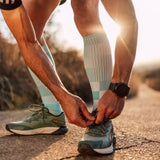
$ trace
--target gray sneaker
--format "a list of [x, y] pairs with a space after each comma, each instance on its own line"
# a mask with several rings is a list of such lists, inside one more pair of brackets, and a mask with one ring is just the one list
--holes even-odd
[[6, 124], [6, 129], [11, 132], [16, 134], [23, 135], [27, 135], [44, 134], [53, 134], [60, 135], [65, 134], [68, 130], [68, 129], [65, 124], [65, 118], [64, 113], [62, 113], [58, 116], [51, 114], [47, 108], [39, 105], [34, 105], [35, 109], [38, 106], [39, 109], [33, 112], [36, 112], [28, 118], [26, 120], [17, 122], [13, 122]]
[[114, 134], [113, 129], [112, 121], [110, 120], [106, 121], [105, 121], [100, 124], [94, 124], [88, 127], [84, 135], [83, 139], [79, 142], [78, 147], [78, 149], [79, 153], [84, 154], [94, 155], [95, 154], [110, 154], [114, 152], [115, 142]]

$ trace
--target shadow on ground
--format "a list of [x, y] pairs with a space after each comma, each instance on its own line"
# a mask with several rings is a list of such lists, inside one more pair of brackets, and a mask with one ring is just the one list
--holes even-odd
[[23, 136], [7, 135], [8, 136], [0, 137], [0, 154], [1, 160], [11, 160], [9, 159], [16, 160], [24, 160], [31, 159], [39, 155], [43, 152], [44, 153], [48, 151], [51, 144], [53, 144], [63, 138], [65, 136], [58, 136], [50, 135], [44, 136], [46, 135], [27, 136]]
[[117, 141], [115, 153], [111, 155], [107, 156], [83, 156], [78, 153], [77, 148], [78, 143], [82, 137], [85, 131], [85, 129], [76, 126], [68, 123], [67, 124], [69, 131], [65, 136], [46, 135], [28, 136], [14, 136], [5, 130], [5, 124], [11, 121], [15, 121], [24, 119], [28, 113], [27, 111], [0, 112], [0, 160], [124, 160], [132, 159], [143, 160], [149, 159], [154, 160], [160, 160], [160, 138], [159, 134], [160, 128], [160, 115], [159, 117], [160, 109], [160, 94], [150, 89], [145, 85], [142, 85], [138, 97], [130, 100], [126, 101], [126, 106], [123, 111], [121, 115], [113, 121], [114, 126], [114, 130], [116, 134], [116, 141]]
[[[80, 160], [96, 160], [94, 159], [101, 160], [113, 160], [114, 154], [113, 154], [106, 156], [98, 156], [100, 155], [89, 156], [81, 155], [71, 149], [73, 148], [72, 144], [71, 146], [67, 145], [69, 149], [64, 149], [67, 148], [61, 143], [62, 139], [66, 136], [45, 135], [27, 136], [8, 135], [6, 136], [0, 137], [0, 154], [1, 160], [30, 160], [34, 159], [41, 160], [65, 160], [69, 159]], [[54, 144], [58, 143], [59, 140], [59, 146], [61, 146], [61, 150], [59, 149], [56, 150], [57, 147], [54, 147]], [[68, 150], [72, 150], [72, 151], [72, 154], [67, 153], [63, 153], [66, 151], [67, 152], [71, 152]], [[60, 154], [54, 152], [62, 152]], [[77, 146], [74, 143], [74, 147]], [[49, 156], [50, 158], [47, 157]]]

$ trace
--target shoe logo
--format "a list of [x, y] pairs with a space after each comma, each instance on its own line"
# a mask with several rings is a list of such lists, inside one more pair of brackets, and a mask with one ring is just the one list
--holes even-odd
[[59, 123], [64, 124], [64, 122], [63, 121], [53, 120], [54, 123]]

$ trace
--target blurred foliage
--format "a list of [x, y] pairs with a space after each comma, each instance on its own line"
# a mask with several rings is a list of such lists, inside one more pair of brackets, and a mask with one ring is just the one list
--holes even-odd
[[64, 53], [62, 52], [58, 52], [58, 53], [53, 55], [55, 62], [57, 71], [60, 77], [60, 78], [65, 86], [70, 92], [79, 96], [86, 102], [91, 102], [92, 100], [91, 90], [87, 76], [85, 71], [84, 66], [82, 55], [80, 55], [78, 51], [73, 49]]
[[29, 74], [22, 56], [17, 45], [18, 44], [11, 44], [5, 39], [0, 35], [0, 85], [0, 110], [5, 110], [9, 109], [22, 108], [26, 106], [28, 104], [34, 102], [36, 103], [40, 101], [40, 99], [38, 95], [35, 87]]
[[[0, 75], [0, 110], [17, 109], [24, 108], [31, 103], [41, 103], [40, 96], [36, 87], [27, 69], [26, 65], [22, 56], [20, 52], [17, 44], [11, 44], [5, 39], [0, 35], [0, 68], [1, 66]], [[70, 92], [79, 96], [86, 102], [91, 102], [92, 98], [90, 86], [86, 75], [83, 62], [83, 58], [78, 50], [71, 48], [65, 51], [59, 47], [54, 44], [55, 40], [52, 41], [52, 39], [46, 36], [46, 40], [49, 45], [54, 52], [53, 56], [55, 60], [57, 71], [61, 79], [65, 86]]]
[[144, 72], [142, 78], [143, 82], [145, 83], [151, 88], [155, 90], [160, 91], [160, 68], [156, 68], [158, 69], [152, 69], [154, 70]]
[[[41, 99], [38, 91], [27, 69], [27, 67], [21, 54], [18, 45], [10, 43], [7, 39], [4, 39], [0, 31], [0, 91], [0, 110], [17, 109], [21, 109], [32, 103], [41, 103]], [[92, 97], [91, 90], [87, 76], [84, 67], [83, 58], [83, 54], [78, 49], [72, 48], [64, 49], [65, 41], [61, 40], [61, 46], [56, 37], [61, 27], [53, 21], [54, 16], [53, 14], [48, 24], [44, 33], [46, 41], [50, 49], [52, 54], [55, 61], [57, 71], [60, 78], [65, 86], [70, 92], [79, 96], [86, 102], [92, 102]], [[130, 91], [129, 98], [136, 96], [138, 92], [138, 85], [139, 85], [137, 77], [133, 73], [130, 82], [131, 89]], [[52, 31], [49, 29], [54, 26]]]

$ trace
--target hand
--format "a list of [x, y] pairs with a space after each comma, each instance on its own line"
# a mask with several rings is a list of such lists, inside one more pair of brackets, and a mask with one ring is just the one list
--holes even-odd
[[82, 99], [81, 99], [77, 96], [73, 95], [69, 95], [69, 98], [68, 95], [62, 103], [61, 101], [61, 105], [63, 109], [63, 111], [64, 111], [69, 122], [81, 127], [86, 127], [90, 125], [95, 121], [95, 117], [91, 116], [91, 115], [88, 111], [86, 105], [83, 101]]
[[118, 97], [117, 95], [110, 90], [107, 90], [99, 101], [97, 109], [97, 117], [95, 123], [98, 124], [102, 122], [103, 120], [112, 119], [118, 116], [122, 111], [124, 106], [125, 98]]

